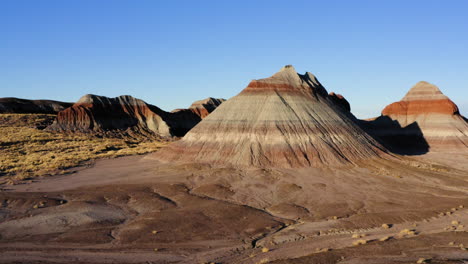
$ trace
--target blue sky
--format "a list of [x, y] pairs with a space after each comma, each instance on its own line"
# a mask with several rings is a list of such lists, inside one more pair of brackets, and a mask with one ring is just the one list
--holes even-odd
[[189, 106], [193, 101], [211, 96], [228, 98], [237, 94], [253, 79], [268, 77], [287, 64], [293, 64], [298, 72], [313, 72], [328, 90], [343, 94], [350, 102], [354, 113], [361, 118], [379, 115], [384, 106], [402, 98], [410, 87], [422, 79], [435, 84], [458, 105], [465, 117], [468, 113], [468, 1], [397, 1], [252, 1], [155, 1], [93, 1], [42, 1], [0, 0], [0, 97], [10, 96], [33, 99], [45, 98], [74, 102], [87, 93], [110, 96], [129, 94], [167, 110]]

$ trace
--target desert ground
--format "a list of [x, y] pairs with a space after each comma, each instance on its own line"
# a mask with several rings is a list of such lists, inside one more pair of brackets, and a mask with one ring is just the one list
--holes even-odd
[[87, 263], [415, 263], [422, 258], [431, 263], [464, 263], [468, 257], [468, 234], [465, 226], [468, 221], [468, 191], [466, 163], [468, 155], [459, 156], [458, 166], [452, 166], [434, 154], [427, 157], [409, 158], [397, 157], [392, 161], [377, 160], [339, 169], [249, 169], [221, 168], [196, 164], [176, 166], [157, 162], [149, 155], [100, 160], [91, 167], [79, 168], [76, 173], [34, 179], [28, 183], [4, 186], [1, 194], [2, 208], [0, 263], [62, 263], [66, 262]]

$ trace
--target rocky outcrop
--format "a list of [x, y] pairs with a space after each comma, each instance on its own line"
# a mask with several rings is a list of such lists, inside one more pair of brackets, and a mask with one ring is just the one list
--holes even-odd
[[199, 123], [202, 119], [206, 117], [213, 111], [222, 103], [227, 100], [223, 99], [212, 98], [210, 97], [203, 100], [196, 101], [187, 109], [176, 109], [171, 112], [173, 115], [172, 122], [170, 121], [173, 132], [173, 134], [180, 136], [183, 135], [192, 128]]
[[381, 117], [370, 121], [364, 122], [365, 129], [370, 133], [381, 139], [390, 149], [403, 154], [421, 154], [430, 151], [464, 151], [468, 150], [468, 124], [463, 116], [460, 115], [458, 108], [455, 103], [442, 93], [437, 86], [423, 81], [413, 86], [401, 101], [393, 103], [384, 108]]
[[227, 100], [223, 99], [218, 99], [209, 97], [203, 100], [200, 100], [193, 103], [189, 108], [189, 110], [193, 112], [202, 118], [204, 118], [210, 114], [212, 112], [220, 105], [225, 101]]
[[200, 121], [202, 117], [190, 110], [180, 110], [172, 113], [164, 111], [157, 107], [146, 103], [142, 100], [127, 95], [114, 98], [109, 98], [104, 96], [90, 95], [85, 95], [76, 103], [72, 106], [58, 113], [57, 118], [52, 125], [47, 128], [48, 130], [59, 131], [95, 132], [122, 131], [128, 130], [134, 133], [147, 134], [153, 134], [164, 137], [182, 136]]
[[0, 113], [19, 113], [42, 114], [56, 114], [59, 112], [72, 105], [72, 103], [63, 102], [50, 100], [32, 100], [16, 98], [10, 97], [5, 98], [0, 98]]
[[385, 149], [356, 125], [330, 97], [325, 89], [311, 73], [299, 75], [292, 66], [286, 66], [269, 78], [252, 81], [241, 93], [225, 102], [195, 127], [180, 141], [174, 143], [154, 154], [153, 158], [164, 161], [188, 163], [205, 163], [225, 166], [290, 167], [302, 167], [349, 164], [365, 159], [376, 158], [387, 155]]
[[333, 92], [329, 93], [329, 95], [330, 98], [333, 102], [344, 110], [348, 112], [352, 111], [349, 103], [341, 94], [337, 94]]

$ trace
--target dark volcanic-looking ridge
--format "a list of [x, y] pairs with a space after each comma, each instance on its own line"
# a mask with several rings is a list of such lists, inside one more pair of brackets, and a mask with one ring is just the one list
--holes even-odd
[[56, 114], [61, 111], [72, 105], [72, 103], [56, 101], [52, 100], [33, 100], [23, 99], [11, 97], [7, 97], [3, 98], [0, 98], [0, 113], [17, 113], [40, 114]]

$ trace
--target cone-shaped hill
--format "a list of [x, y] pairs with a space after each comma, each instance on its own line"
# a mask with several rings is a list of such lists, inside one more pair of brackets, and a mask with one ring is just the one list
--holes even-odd
[[293, 67], [288, 65], [269, 78], [252, 81], [241, 93], [225, 102], [195, 127], [180, 141], [174, 143], [153, 155], [156, 159], [174, 162], [193, 162], [235, 166], [280, 167], [319, 167], [323, 165], [338, 165], [352, 163], [359, 160], [378, 157], [386, 154], [385, 149], [359, 128], [330, 97], [325, 89], [311, 73], [299, 75]]
[[395, 150], [403, 152], [412, 145], [419, 148], [420, 152], [435, 151], [453, 151], [468, 150], [468, 124], [465, 118], [460, 115], [457, 105], [441, 92], [438, 87], [427, 82], [421, 81], [411, 88], [407, 94], [399, 101], [391, 104], [385, 107], [380, 117], [368, 123], [369, 133], [373, 134], [381, 138], [388, 147]]

